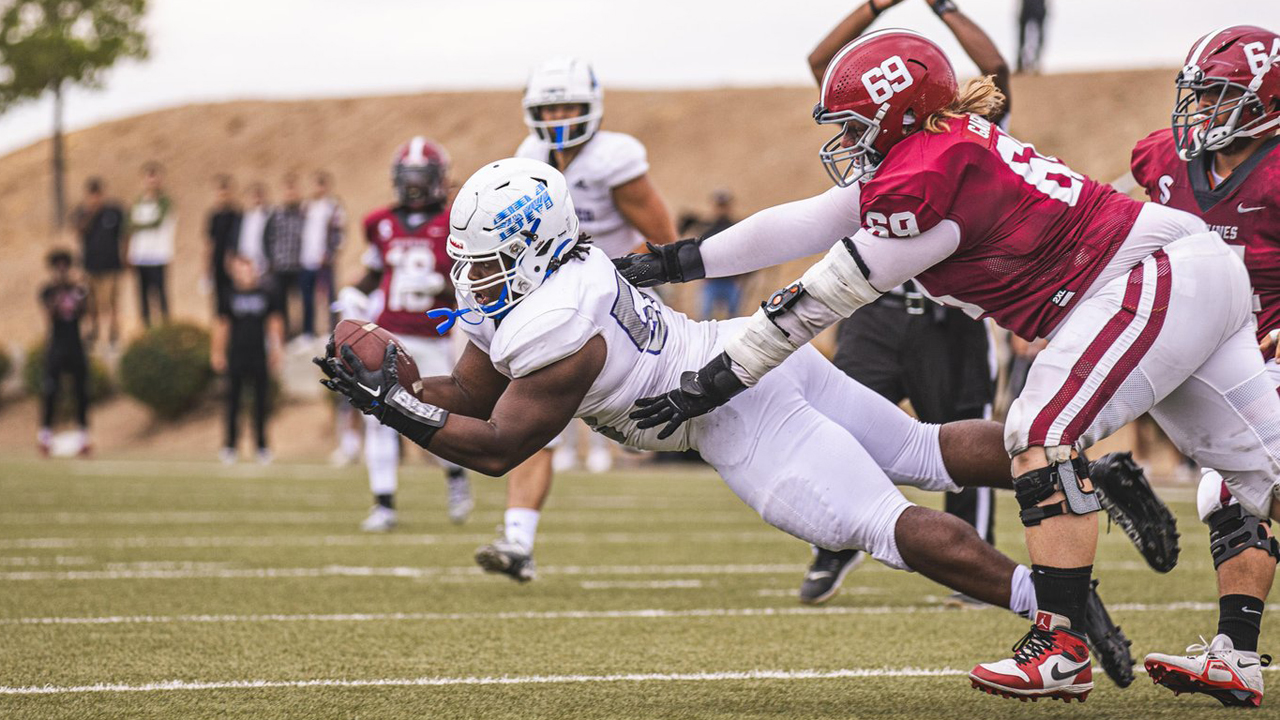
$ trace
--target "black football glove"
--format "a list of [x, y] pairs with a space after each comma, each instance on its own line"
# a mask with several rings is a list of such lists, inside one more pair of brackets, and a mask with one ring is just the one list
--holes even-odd
[[679, 283], [704, 278], [705, 273], [698, 239], [685, 239], [671, 244], [661, 245], [646, 243], [650, 253], [634, 253], [613, 260], [616, 268], [623, 278], [636, 287], [652, 287], [666, 283]]
[[708, 413], [722, 405], [747, 388], [731, 370], [731, 360], [726, 353], [722, 353], [698, 371], [686, 371], [681, 376], [680, 387], [663, 395], [639, 399], [629, 417], [637, 422], [637, 428], [646, 429], [666, 424], [657, 434], [657, 439], [665, 439], [671, 435], [687, 420]]
[[387, 345], [381, 367], [372, 370], [366, 367], [348, 344], [342, 345], [340, 351], [342, 359], [346, 362], [346, 366], [336, 358], [331, 338], [324, 358], [313, 358], [313, 362], [318, 365], [328, 378], [319, 381], [331, 390], [347, 397], [350, 403], [362, 412], [382, 419], [386, 410], [385, 399], [398, 385], [398, 378], [395, 367], [397, 356], [397, 346], [393, 343]]

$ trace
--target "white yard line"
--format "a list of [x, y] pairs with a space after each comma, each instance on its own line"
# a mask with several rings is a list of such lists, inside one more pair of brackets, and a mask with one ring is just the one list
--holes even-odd
[[665, 580], [663, 581], [583, 581], [578, 584], [582, 589], [593, 590], [636, 589], [696, 589], [705, 587], [703, 580]]
[[[511, 611], [484, 613], [422, 613], [262, 614], [208, 614], [76, 617], [37, 617], [0, 619], [0, 626], [98, 625], [131, 624], [192, 624], [330, 622], [469, 621], [644, 619], [668, 619], [722, 617], [786, 617], [872, 615], [907, 615], [961, 612], [938, 604], [897, 606], [865, 606], [732, 608], [603, 610]], [[1218, 611], [1218, 603], [1198, 602], [1179, 602], [1162, 604], [1126, 603], [1111, 605], [1108, 609], [1115, 613], [1194, 611]]]
[[79, 686], [57, 686], [51, 685], [19, 687], [0, 686], [0, 695], [47, 695], [81, 693], [190, 691], [236, 689], [285, 688], [426, 687], [469, 685], [507, 685], [632, 682], [691, 682], [873, 678], [939, 677], [963, 675], [964, 671], [951, 668], [867, 668], [832, 670], [760, 670], [692, 673], [639, 673], [596, 675], [478, 676], [466, 677], [436, 677], [367, 679], [239, 680], [205, 682], [176, 680], [132, 685], [107, 683]]
[[[386, 546], [419, 546], [443, 544], [469, 544], [489, 542], [494, 534], [366, 534], [303, 536], [279, 535], [253, 536], [157, 536], [109, 537], [41, 537], [0, 539], [0, 550], [95, 548], [121, 549], [144, 548], [317, 547]], [[570, 544], [600, 543], [611, 544], [637, 544], [651, 542], [686, 542], [692, 540], [750, 542], [774, 541], [784, 537], [776, 531], [763, 526], [759, 531], [619, 532], [543, 532], [537, 537], [541, 543]]]
[[[286, 568], [210, 568], [60, 571], [22, 571], [0, 572], [0, 581], [49, 581], [120, 580], [239, 579], [308, 578], [331, 577], [378, 577], [431, 578], [481, 576], [482, 570], [473, 566], [448, 566], [426, 567], [391, 566], [378, 567], [329, 565], [320, 567]], [[798, 573], [806, 567], [799, 564], [779, 564], [737, 565], [720, 565], [551, 566], [539, 569], [542, 574], [577, 576], [582, 575], [736, 575]]]
[[[274, 524], [283, 525], [343, 523], [356, 524], [360, 518], [359, 511], [290, 511], [220, 510], [216, 511], [80, 511], [0, 513], [0, 526], [67, 525], [214, 525], [218, 524], [241, 525]], [[690, 508], [675, 509], [647, 508], [600, 508], [587, 510], [554, 510], [557, 520], [586, 523], [615, 523], [629, 515], [643, 516], [649, 520], [669, 521], [679, 519], [705, 524], [751, 523], [754, 517], [743, 511], [721, 511]]]

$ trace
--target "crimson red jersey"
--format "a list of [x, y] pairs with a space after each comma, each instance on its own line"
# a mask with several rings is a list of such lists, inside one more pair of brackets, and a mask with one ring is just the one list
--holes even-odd
[[1190, 162], [1183, 161], [1176, 155], [1172, 130], [1167, 128], [1153, 133], [1134, 146], [1131, 165], [1132, 173], [1152, 201], [1194, 214], [1201, 218], [1229, 244], [1242, 254], [1254, 288], [1259, 343], [1269, 331], [1280, 327], [1280, 168], [1280, 137], [1271, 139], [1236, 169], [1226, 181], [1211, 189], [1209, 181], [1212, 153], [1202, 153]]
[[1103, 269], [1132, 227], [1142, 205], [1068, 168], [1055, 158], [1043, 156], [976, 115], [949, 121], [949, 130], [938, 134], [917, 131], [893, 147], [861, 194], [862, 227], [877, 236], [910, 238], [948, 219], [959, 225], [960, 241], [954, 253], [915, 278], [932, 297], [981, 317], [988, 317], [1027, 340], [1048, 335]]
[[375, 322], [393, 333], [424, 337], [437, 337], [436, 322], [425, 315], [428, 310], [445, 307], [455, 307], [454, 291], [448, 280], [453, 261], [446, 252], [449, 210], [448, 206], [435, 215], [424, 214], [420, 223], [410, 226], [411, 215], [393, 205], [370, 213], [364, 220], [365, 235], [369, 246], [363, 259], [366, 266], [382, 272], [380, 287], [384, 294], [384, 307]]

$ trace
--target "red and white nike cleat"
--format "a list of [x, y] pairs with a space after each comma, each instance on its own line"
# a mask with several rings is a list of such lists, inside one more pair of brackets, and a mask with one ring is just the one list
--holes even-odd
[[1189, 693], [1208, 694], [1227, 706], [1260, 707], [1263, 695], [1263, 678], [1261, 669], [1270, 664], [1270, 656], [1236, 650], [1228, 636], [1218, 635], [1208, 644], [1203, 642], [1189, 646], [1185, 657], [1153, 653], [1146, 656], [1145, 667], [1153, 682], [1168, 688], [1176, 694]]
[[1031, 629], [1014, 647], [1013, 658], [977, 665], [969, 674], [973, 687], [994, 695], [1032, 701], [1045, 697], [1060, 699], [1068, 703], [1073, 699], [1083, 703], [1093, 688], [1089, 649], [1083, 636], [1069, 629], [1069, 622], [1065, 617], [1040, 610]]

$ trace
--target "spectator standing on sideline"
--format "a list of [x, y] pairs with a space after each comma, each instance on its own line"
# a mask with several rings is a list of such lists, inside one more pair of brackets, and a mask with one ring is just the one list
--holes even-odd
[[222, 462], [230, 464], [236, 461], [240, 404], [245, 387], [252, 384], [254, 397], [253, 416], [257, 458], [262, 465], [271, 461], [266, 432], [267, 401], [270, 376], [279, 371], [283, 342], [283, 320], [279, 305], [279, 296], [263, 280], [253, 261], [241, 255], [231, 255], [227, 264], [232, 284], [219, 305], [211, 346], [211, 364], [215, 372], [226, 375], [226, 418], [224, 442], [220, 455]]
[[63, 376], [71, 375], [74, 389], [79, 436], [78, 440], [79, 454], [86, 455], [90, 452], [87, 415], [88, 401], [88, 360], [81, 334], [81, 321], [86, 315], [91, 319], [88, 339], [91, 345], [98, 331], [91, 290], [72, 275], [73, 258], [70, 252], [59, 249], [49, 253], [46, 261], [51, 274], [49, 282], [40, 290], [39, 300], [49, 321], [49, 331], [44, 357], [44, 371], [42, 381], [42, 418], [37, 440], [42, 455], [48, 456], [51, 448], [53, 420]]
[[1039, 73], [1045, 35], [1045, 25], [1047, 14], [1047, 0], [1021, 0], [1019, 14], [1019, 43], [1016, 69], [1018, 73]]
[[215, 312], [221, 307], [224, 297], [231, 287], [231, 280], [226, 264], [229, 258], [237, 252], [242, 214], [235, 200], [233, 182], [228, 175], [219, 175], [216, 180], [216, 204], [209, 217], [207, 232], [209, 243], [209, 270], [215, 293], [214, 304]]
[[[702, 291], [703, 297], [702, 320], [716, 319], [717, 306], [724, 311], [724, 317], [732, 318], [737, 315], [740, 302], [742, 276], [711, 278], [703, 280]], [[721, 189], [712, 194], [713, 215], [709, 226], [703, 235], [704, 239], [731, 227], [737, 221], [733, 214], [733, 195], [729, 190]]]
[[264, 240], [266, 225], [271, 213], [265, 186], [259, 182], [254, 182], [249, 186], [246, 194], [247, 204], [243, 212], [239, 226], [237, 253], [253, 261], [259, 273], [266, 273], [269, 267], [264, 248]]
[[[835, 365], [851, 377], [895, 403], [908, 399], [920, 421], [938, 423], [988, 417], [994, 400], [995, 370], [987, 325], [953, 308], [946, 308], [925, 298], [913, 281], [906, 282], [838, 324]], [[1007, 127], [1010, 94], [1009, 67], [989, 37], [956, 7], [954, 0], [925, 0], [956, 38], [983, 75], [989, 75], [1006, 97], [1004, 114], [993, 119], [1001, 128]], [[828, 64], [840, 49], [867, 30], [879, 15], [904, 0], [869, 0], [851, 13], [824, 38], [808, 58], [814, 78], [821, 84]], [[817, 605], [836, 594], [845, 574], [866, 556], [858, 549], [835, 552], [815, 547], [813, 561], [799, 592], [801, 602]], [[965, 520], [987, 541], [994, 544], [994, 494], [990, 488], [966, 488], [958, 493], [946, 493], [944, 510]], [[946, 603], [961, 606], [981, 603], [956, 592]]]
[[[333, 280], [332, 261], [342, 241], [345, 219], [341, 204], [332, 193], [330, 176], [321, 170], [314, 174], [313, 196], [305, 205], [300, 255], [299, 290], [303, 306], [303, 336], [309, 338], [316, 336], [315, 315], [315, 302], [317, 289], [323, 286], [325, 301], [324, 305], [327, 319], [330, 307], [336, 299]], [[333, 323], [327, 322], [326, 333]]]
[[143, 193], [130, 209], [127, 261], [135, 267], [138, 282], [141, 316], [145, 326], [151, 326], [151, 298], [155, 300], [162, 319], [167, 322], [169, 313], [166, 285], [166, 270], [173, 257], [176, 211], [170, 199], [162, 190], [163, 170], [159, 163], [151, 162], [143, 166]]
[[290, 295], [299, 293], [299, 281], [302, 268], [301, 257], [303, 231], [305, 216], [296, 173], [288, 173], [283, 180], [283, 203], [272, 211], [266, 224], [264, 235], [264, 249], [275, 290], [279, 294], [278, 303], [284, 322], [286, 335], [291, 338], [298, 334], [299, 329], [291, 323], [289, 309]]
[[82, 260], [90, 291], [94, 298], [94, 315], [91, 321], [94, 327], [100, 327], [100, 316], [105, 312], [107, 319], [107, 337], [110, 347], [114, 351], [119, 339], [118, 295], [121, 274], [124, 268], [122, 245], [125, 223], [124, 212], [120, 205], [105, 198], [103, 182], [94, 176], [86, 181], [84, 201], [74, 210], [72, 220], [80, 235]]

